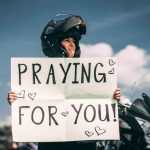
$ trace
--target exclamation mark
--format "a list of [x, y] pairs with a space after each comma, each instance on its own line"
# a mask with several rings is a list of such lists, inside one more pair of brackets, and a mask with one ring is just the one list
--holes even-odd
[[111, 104], [114, 116], [114, 117], [113, 121], [117, 121], [116, 116], [116, 103], [112, 104]]

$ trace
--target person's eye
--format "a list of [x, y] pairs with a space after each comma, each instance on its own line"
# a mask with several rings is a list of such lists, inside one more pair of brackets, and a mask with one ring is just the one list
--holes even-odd
[[63, 40], [65, 41], [69, 41], [69, 39], [67, 38], [65, 39]]

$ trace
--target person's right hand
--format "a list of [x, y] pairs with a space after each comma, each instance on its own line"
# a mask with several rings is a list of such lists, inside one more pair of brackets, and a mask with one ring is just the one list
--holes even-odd
[[17, 99], [16, 94], [15, 92], [11, 91], [9, 91], [8, 94], [7, 99], [9, 104], [11, 104]]

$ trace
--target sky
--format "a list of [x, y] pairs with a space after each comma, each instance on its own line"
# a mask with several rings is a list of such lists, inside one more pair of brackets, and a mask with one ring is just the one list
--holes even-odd
[[132, 100], [137, 97], [140, 96], [143, 91], [150, 93], [150, 31], [150, 0], [82, 0], [78, 1], [66, 0], [44, 0], [40, 1], [34, 0], [6, 0], [0, 2], [0, 52], [2, 52], [0, 56], [0, 69], [1, 67], [0, 76], [0, 125], [10, 122], [11, 108], [8, 104], [7, 99], [7, 94], [10, 89], [10, 85], [11, 79], [10, 80], [11, 67], [10, 65], [11, 57], [45, 57], [41, 50], [41, 45], [40, 36], [45, 25], [56, 15], [61, 13], [76, 14], [81, 16], [86, 24], [87, 28], [87, 34], [82, 38], [81, 43], [82, 57], [117, 57], [118, 73], [118, 86], [121, 90], [124, 99], [128, 98]]

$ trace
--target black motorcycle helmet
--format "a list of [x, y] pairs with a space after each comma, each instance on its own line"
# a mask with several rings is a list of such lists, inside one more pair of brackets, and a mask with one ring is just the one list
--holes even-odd
[[74, 57], [80, 57], [80, 53], [81, 53], [79, 45], [79, 40], [81, 39], [82, 35], [86, 33], [86, 26], [81, 17], [79, 16], [74, 15], [70, 15], [62, 19], [59, 19], [56, 21], [52, 19], [45, 27], [41, 35], [41, 39], [42, 49], [44, 54], [49, 57], [68, 57], [68, 54], [66, 50], [60, 43], [63, 39], [68, 37], [72, 37], [75, 39], [75, 43], [76, 49]]

